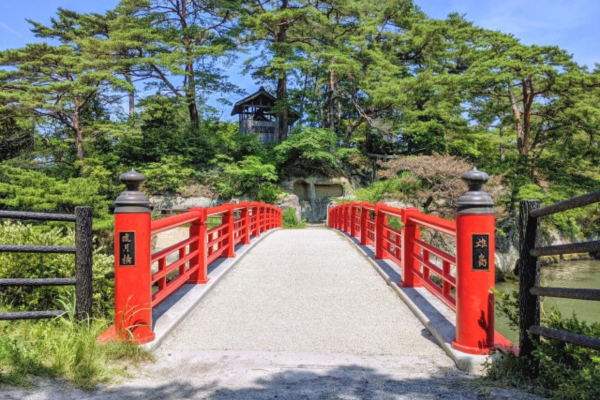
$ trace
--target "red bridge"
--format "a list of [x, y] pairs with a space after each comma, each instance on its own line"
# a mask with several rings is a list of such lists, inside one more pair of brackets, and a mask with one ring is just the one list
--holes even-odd
[[[342, 233], [371, 258], [373, 266], [398, 293], [462, 369], [476, 369], [470, 355], [485, 355], [495, 348], [513, 346], [494, 329], [494, 215], [492, 199], [481, 189], [488, 176], [476, 170], [462, 176], [470, 189], [457, 200], [456, 222], [421, 213], [416, 209], [399, 209], [380, 204], [349, 202], [329, 208], [327, 226]], [[150, 202], [138, 189], [145, 177], [133, 171], [120, 176], [128, 189], [115, 201], [115, 255], [116, 287], [115, 325], [100, 338], [104, 341], [134, 339], [140, 344], [156, 347], [191, 310], [180, 313], [166, 329], [154, 320], [168, 313], [176, 304], [162, 305], [162, 311], [156, 312], [164, 301], [191, 285], [202, 287], [211, 285], [210, 267], [226, 259], [236, 260], [236, 254], [268, 232], [282, 227], [282, 211], [275, 206], [259, 202], [222, 205], [210, 208], [194, 208], [185, 213], [151, 221]], [[448, 309], [455, 313], [451, 344], [441, 331], [445, 328], [431, 325], [426, 311], [411, 303], [409, 290], [418, 290], [434, 295]], [[187, 238], [165, 248], [152, 253], [152, 239], [156, 234], [188, 226]], [[435, 234], [447, 235], [453, 244], [451, 248], [441, 249], [426, 241]], [[277, 254], [279, 248], [270, 248], [271, 253]], [[280, 267], [286, 269], [285, 256]], [[306, 230], [308, 236], [313, 230]]]

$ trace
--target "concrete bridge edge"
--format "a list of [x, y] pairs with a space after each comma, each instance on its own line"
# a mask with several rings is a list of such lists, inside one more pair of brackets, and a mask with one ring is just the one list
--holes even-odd
[[432, 335], [444, 351], [455, 363], [459, 370], [479, 375], [483, 374], [487, 365], [501, 356], [497, 354], [489, 355], [475, 355], [462, 352], [457, 350], [452, 347], [453, 334], [450, 333], [450, 329], [455, 331], [455, 325], [449, 326], [448, 320], [440, 316], [439, 307], [447, 307], [433, 295], [423, 288], [402, 288], [397, 281], [393, 280], [378, 262], [386, 263], [390, 267], [389, 263], [385, 260], [375, 260], [367, 252], [368, 246], [361, 246], [358, 241], [351, 237], [345, 232], [334, 230], [343, 237], [354, 245], [358, 252], [368, 260], [370, 264], [386, 282], [396, 294], [409, 308], [425, 327]]
[[186, 284], [176, 291], [168, 298], [157, 306], [153, 311], [153, 330], [156, 336], [154, 340], [141, 346], [143, 348], [150, 351], [158, 349], [162, 343], [175, 329], [200, 303], [211, 291], [227, 274], [236, 265], [244, 258], [246, 254], [260, 242], [274, 232], [281, 230], [283, 228], [275, 228], [263, 233], [257, 237], [251, 238], [251, 242], [249, 245], [241, 246], [236, 250], [236, 257], [232, 258], [220, 258], [216, 261], [217, 265], [213, 265], [209, 266], [209, 281], [205, 284]]

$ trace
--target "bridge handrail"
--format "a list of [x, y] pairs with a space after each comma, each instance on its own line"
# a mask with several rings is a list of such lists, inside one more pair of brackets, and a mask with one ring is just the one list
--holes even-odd
[[449, 235], [456, 238], [456, 222], [448, 220], [438, 217], [421, 213], [418, 214], [413, 214], [408, 218], [408, 222], [412, 222], [419, 225], [433, 230], [442, 233]]
[[[461, 176], [470, 188], [455, 202], [458, 206], [455, 221], [425, 214], [414, 208], [397, 208], [381, 203], [376, 204], [352, 202], [344, 203], [328, 208], [328, 227], [346, 232], [352, 237], [360, 238], [360, 245], [372, 245], [375, 259], [389, 259], [401, 268], [401, 287], [424, 287], [457, 313], [456, 328], [456, 340], [452, 342], [455, 349], [472, 354], [487, 354], [496, 343], [506, 346], [513, 346], [494, 330], [494, 311], [489, 305], [495, 302], [490, 290], [494, 288], [495, 280], [494, 262], [495, 236], [493, 201], [481, 188], [488, 178], [486, 174], [475, 169]], [[421, 236], [421, 227], [456, 238], [456, 243], [453, 254], [426, 242]], [[400, 228], [390, 225], [390, 217], [400, 220]]]
[[[151, 221], [149, 201], [138, 188], [146, 177], [133, 171], [121, 176], [121, 180], [128, 186], [115, 203], [115, 325], [101, 336], [100, 340], [134, 340], [140, 344], [150, 342], [155, 338], [152, 329], [152, 310], [186, 284], [205, 284], [209, 281], [208, 266], [220, 257], [231, 258], [235, 256], [236, 245], [248, 245], [252, 237], [256, 237], [267, 231], [282, 226], [282, 211], [274, 205], [256, 202], [228, 203], [209, 208], [195, 207], [184, 213]], [[152, 236], [188, 225], [188, 233], [184, 239], [152, 253]], [[216, 222], [209, 218], [220, 217]]]

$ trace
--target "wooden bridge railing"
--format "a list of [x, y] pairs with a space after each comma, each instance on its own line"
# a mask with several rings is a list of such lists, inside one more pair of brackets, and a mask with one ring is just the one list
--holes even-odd
[[[52, 278], [22, 279], [16, 278], [0, 279], [0, 287], [31, 287], [54, 286], [75, 286], [76, 302], [75, 318], [80, 321], [89, 318], [92, 312], [92, 207], [75, 207], [74, 214], [39, 213], [35, 212], [0, 211], [0, 218], [9, 219], [75, 222], [75, 247], [49, 246], [23, 245], [0, 245], [0, 252], [59, 254], [75, 254], [75, 278]], [[65, 314], [64, 310], [55, 310], [51, 311], [36, 311], [0, 313], [0, 320], [37, 319], [53, 318]]]
[[600, 251], [600, 241], [541, 247], [540, 242], [540, 218], [546, 216], [584, 206], [600, 202], [600, 190], [548, 206], [540, 208], [540, 200], [525, 200], [520, 202], [520, 217], [519, 221], [520, 241], [520, 258], [518, 267], [520, 280], [519, 296], [520, 318], [519, 334], [520, 344], [520, 355], [532, 359], [532, 352], [542, 336], [563, 341], [590, 348], [600, 350], [600, 339], [592, 338], [587, 336], [540, 326], [540, 296], [600, 301], [600, 290], [592, 289], [540, 287], [540, 268], [538, 260], [540, 256], [559, 255]]
[[[152, 310], [185, 284], [205, 284], [209, 281], [208, 266], [220, 257], [235, 258], [235, 246], [249, 244], [251, 238], [282, 225], [282, 214], [280, 209], [272, 205], [258, 202], [234, 204], [227, 203], [217, 207], [205, 208], [194, 208], [185, 213], [151, 221], [149, 200], [139, 191], [139, 187], [145, 180], [144, 175], [132, 171], [121, 176], [121, 180], [128, 186], [115, 203], [115, 325], [101, 336], [100, 341], [133, 339], [140, 344], [152, 341], [155, 336], [152, 330]], [[151, 237], [179, 227], [189, 227], [189, 236], [181, 241], [155, 253], [151, 253]]]
[[[389, 259], [401, 267], [401, 286], [406, 287], [424, 286], [457, 313], [456, 326], [456, 338], [453, 342], [453, 347], [461, 351], [473, 354], [487, 354], [497, 344], [512, 345], [494, 329], [494, 297], [491, 291], [495, 285], [495, 271], [494, 262], [495, 234], [493, 201], [481, 188], [488, 179], [488, 175], [475, 169], [461, 177], [469, 186], [469, 190], [458, 199], [456, 221], [452, 221], [422, 213], [414, 208], [399, 209], [380, 204], [349, 202], [330, 208], [328, 212], [328, 226], [346, 232], [351, 236], [360, 238], [360, 245], [373, 245], [375, 259]], [[423, 228], [456, 238], [455, 253], [451, 254], [423, 240], [420, 233]], [[390, 226], [389, 217], [397, 219], [395, 226]]]

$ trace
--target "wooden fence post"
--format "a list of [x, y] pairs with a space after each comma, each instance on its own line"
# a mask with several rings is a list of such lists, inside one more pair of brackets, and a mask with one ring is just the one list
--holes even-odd
[[76, 283], [76, 318], [79, 322], [92, 316], [92, 219], [92, 207], [75, 207], [75, 214], [76, 220], [75, 225], [76, 269], [75, 273]]
[[[519, 239], [519, 253], [520, 257], [518, 267], [520, 281], [519, 290], [519, 313], [520, 317], [519, 330], [520, 356], [525, 357], [533, 363], [532, 351], [535, 349], [535, 343], [539, 343], [540, 335], [528, 334], [528, 329], [533, 325], [540, 325], [540, 304], [539, 297], [530, 293], [530, 289], [535, 286], [539, 286], [540, 280], [540, 269], [537, 257], [531, 255], [530, 251], [534, 248], [539, 245], [540, 238], [539, 233], [539, 219], [530, 217], [531, 211], [540, 208], [540, 200], [524, 200], [520, 202], [519, 225], [520, 236]], [[533, 365], [533, 375], [537, 375], [538, 369], [537, 365]]]

